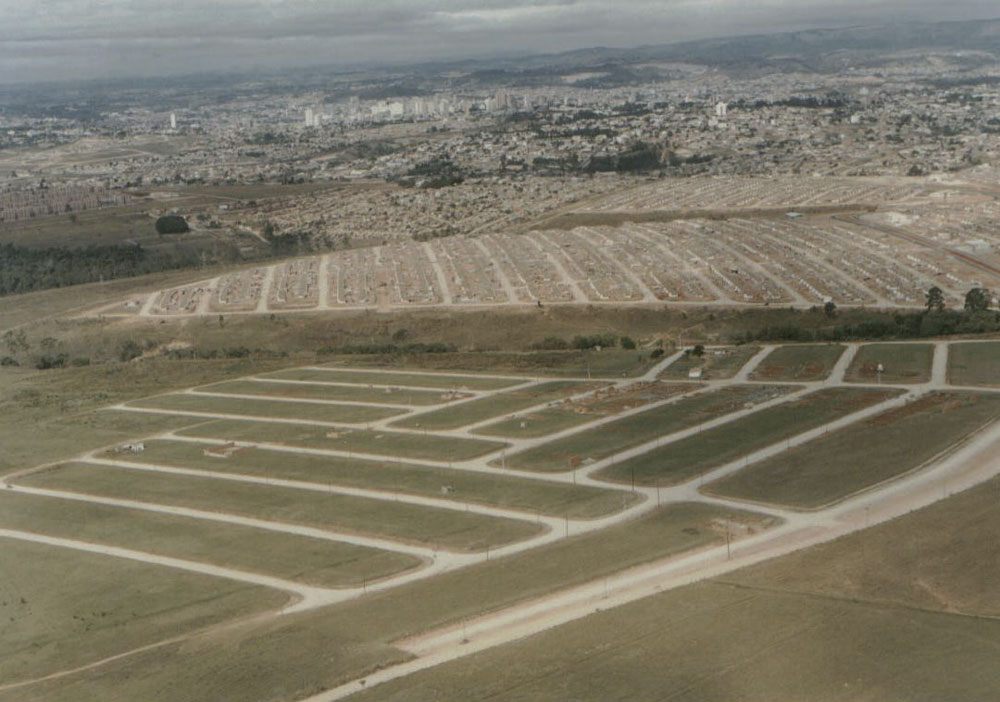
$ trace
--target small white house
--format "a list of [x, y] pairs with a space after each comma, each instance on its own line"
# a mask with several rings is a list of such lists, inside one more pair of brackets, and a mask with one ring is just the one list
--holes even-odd
[[703, 373], [703, 369], [700, 367], [690, 369], [688, 375], [688, 379], [694, 380], [698, 380], [702, 379]]

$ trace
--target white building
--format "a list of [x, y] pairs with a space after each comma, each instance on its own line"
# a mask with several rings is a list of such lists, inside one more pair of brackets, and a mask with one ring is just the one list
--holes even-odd
[[170, 126], [170, 130], [177, 130], [177, 121], [175, 113], [171, 113], [169, 118]]
[[721, 101], [716, 103], [715, 108], [715, 116], [720, 119], [723, 119], [727, 117], [728, 105], [726, 102]]

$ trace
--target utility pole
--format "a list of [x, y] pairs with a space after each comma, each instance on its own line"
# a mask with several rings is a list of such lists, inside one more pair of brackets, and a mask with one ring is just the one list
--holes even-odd
[[727, 561], [731, 559], [731, 549], [730, 526], [730, 519], [727, 515], [726, 522], [726, 537], [727, 557]]

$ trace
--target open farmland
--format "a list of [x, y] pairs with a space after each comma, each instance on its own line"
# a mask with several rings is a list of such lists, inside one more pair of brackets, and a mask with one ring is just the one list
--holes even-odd
[[703, 379], [726, 379], [731, 378], [739, 372], [748, 361], [760, 351], [760, 347], [753, 345], [741, 345], [743, 346], [712, 348], [706, 349], [703, 355], [699, 356], [692, 353], [686, 353], [671, 364], [661, 374], [661, 378], [677, 380], [688, 379], [691, 370], [701, 369]]
[[44, 496], [0, 494], [0, 527], [60, 538], [74, 539], [258, 573], [311, 585], [330, 587], [354, 586], [417, 567], [421, 562], [413, 556], [344, 543], [180, 516]]
[[207, 438], [238, 442], [257, 442], [342, 452], [450, 462], [468, 460], [503, 449], [507, 444], [491, 441], [417, 433], [345, 429], [333, 432], [329, 428], [295, 424], [278, 424], [256, 421], [218, 420], [179, 431], [178, 435], [199, 438]]
[[750, 466], [706, 486], [708, 492], [725, 497], [786, 505], [806, 509], [815, 509], [919, 467], [967, 436], [1000, 417], [1000, 395], [953, 392], [931, 392], [898, 409], [893, 409]]
[[518, 390], [512, 390], [493, 394], [487, 397], [451, 405], [445, 408], [404, 418], [393, 422], [391, 426], [404, 428], [437, 430], [457, 428], [546, 403], [552, 403], [570, 396], [587, 393], [602, 387], [601, 383], [562, 381], [554, 381], [538, 384]]
[[588, 461], [593, 462], [615, 454], [623, 450], [738, 410], [750, 403], [759, 403], [774, 399], [789, 391], [787, 387], [752, 386], [746, 385], [696, 395], [650, 409], [557, 439], [525, 451], [508, 455], [505, 461], [505, 467], [532, 471], [553, 472], [573, 470]]
[[593, 477], [622, 483], [633, 482], [638, 485], [672, 485], [691, 479], [755, 451], [897, 396], [899, 391], [867, 389], [831, 388], [821, 390], [760, 411], [689, 437], [672, 442], [643, 454], [614, 464], [598, 471]]
[[205, 511], [219, 511], [283, 523], [366, 533], [458, 551], [478, 551], [530, 537], [540, 528], [532, 523], [501, 519], [451, 510], [439, 510], [394, 502], [280, 487], [275, 487], [189, 476], [180, 476], [95, 464], [67, 464], [22, 478], [16, 484], [30, 487], [104, 497], [119, 500], [135, 500]]
[[[887, 343], [862, 345], [847, 370], [845, 377], [846, 382], [868, 383], [909, 384], [925, 383], [930, 380], [934, 349], [933, 345], [916, 343], [900, 344]], [[877, 370], [881, 364], [882, 371]]]
[[776, 348], [767, 355], [750, 375], [752, 379], [766, 381], [790, 381], [801, 382], [818, 381], [826, 379], [845, 350], [843, 345], [790, 345]]
[[559, 484], [470, 471], [392, 461], [379, 461], [272, 451], [259, 448], [246, 447], [230, 452], [216, 444], [163, 440], [146, 440], [143, 453], [125, 456], [115, 451], [107, 451], [99, 457], [110, 462], [121, 461], [202, 471], [259, 477], [272, 481], [293, 480], [315, 485], [333, 485], [449, 499], [462, 503], [468, 502], [578, 519], [589, 519], [615, 512], [636, 499], [634, 494], [580, 485]]
[[971, 342], [950, 345], [948, 363], [948, 376], [949, 382], [955, 385], [984, 386], [1000, 386], [1000, 342]]
[[401, 414], [404, 410], [376, 406], [261, 399], [242, 397], [203, 395], [195, 393], [179, 393], [148, 398], [130, 403], [127, 407], [162, 410], [208, 416], [215, 414], [243, 415], [250, 417], [268, 417], [295, 420], [306, 420], [333, 423], [365, 423], [384, 419]]

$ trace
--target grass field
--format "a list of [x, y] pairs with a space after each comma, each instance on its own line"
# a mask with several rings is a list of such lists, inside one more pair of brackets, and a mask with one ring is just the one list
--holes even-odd
[[650, 383], [640, 383], [625, 390], [614, 388], [605, 389], [587, 398], [562, 402], [558, 405], [527, 413], [522, 413], [476, 429], [473, 433], [504, 438], [532, 438], [544, 436], [600, 419], [612, 414], [696, 390], [698, 385], [654, 382]]
[[180, 476], [101, 465], [72, 463], [25, 476], [16, 482], [22, 485], [231, 514], [290, 524], [363, 533], [457, 551], [479, 551], [528, 538], [540, 532], [539, 525], [525, 521], [507, 519], [381, 500], [207, 478]]
[[[900, 344], [888, 343], [864, 345], [859, 348], [845, 375], [845, 381], [863, 383], [911, 384], [924, 383], [930, 381], [934, 350], [933, 344]], [[878, 373], [877, 369], [880, 363], [883, 367], [883, 372]]]
[[1000, 613], [1000, 590], [991, 586], [1000, 576], [1000, 479], [996, 479], [899, 518], [814, 547], [722, 576], [709, 583], [675, 590], [583, 619], [527, 639], [373, 689], [355, 699], [400, 700], [449, 699], [453, 693], [465, 698], [602, 700], [609, 699], [659, 700], [672, 693], [676, 699], [769, 701], [774, 700], [991, 700], [1000, 681], [995, 660], [1000, 631], [995, 617]]
[[749, 587], [771, 587], [814, 596], [825, 596], [897, 604], [903, 607], [951, 612], [962, 615], [1000, 617], [1000, 589], [991, 586], [1000, 578], [1000, 541], [995, 537], [1000, 530], [1000, 478], [995, 477], [975, 487], [893, 520], [786, 557], [751, 567], [725, 576], [726, 582]]
[[565, 381], [553, 381], [535, 385], [524, 389], [508, 391], [447, 407], [428, 413], [412, 417], [405, 417], [392, 423], [393, 426], [415, 429], [442, 430], [452, 429], [483, 421], [544, 403], [552, 402], [600, 388], [602, 384], [596, 383]]
[[660, 378], [680, 380], [688, 378], [689, 371], [695, 368], [703, 368], [703, 379], [725, 379], [732, 378], [754, 355], [760, 351], [760, 347], [752, 345], [743, 345], [721, 349], [707, 349], [703, 356], [687, 355], [680, 357], [660, 374]]
[[948, 378], [950, 383], [958, 385], [1000, 386], [1000, 342], [975, 342], [971, 343], [954, 343], [949, 345]]
[[323, 369], [307, 368], [291, 369], [263, 375], [262, 377], [291, 380], [397, 386], [450, 390], [462, 389], [477, 391], [500, 390], [523, 383], [526, 379], [513, 378], [509, 379], [486, 377], [458, 376], [393, 372], [384, 372], [342, 369], [332, 365]]
[[[616, 490], [521, 479], [515, 477], [402, 463], [284, 453], [258, 449], [245, 449], [226, 459], [203, 455], [203, 450], [210, 444], [160, 440], [146, 440], [144, 453], [124, 456], [111, 452], [106, 453], [107, 458], [213, 471], [398, 492], [515, 509], [575, 519], [589, 519], [620, 511], [623, 504], [632, 504], [636, 498], [632, 493]], [[445, 485], [452, 489], [443, 494]]]
[[323, 385], [277, 382], [265, 382], [250, 380], [236, 380], [202, 386], [196, 389], [201, 391], [228, 394], [249, 395], [295, 399], [323, 400], [345, 402], [362, 402], [422, 406], [441, 404], [448, 401], [448, 397], [440, 392], [397, 388], [375, 388], [366, 386], [332, 385]]
[[548, 472], [572, 470], [588, 458], [596, 461], [645, 442], [687, 428], [740, 409], [748, 402], [759, 403], [793, 390], [793, 387], [736, 386], [683, 399], [594, 427], [506, 457], [506, 467], [511, 468]]
[[[335, 605], [316, 612], [289, 615], [256, 627], [245, 627], [223, 636], [203, 637], [182, 646], [169, 647], [108, 664], [102, 670], [35, 686], [28, 697], [0, 694], [1, 702], [62, 699], [183, 700], [190, 702], [274, 702], [298, 699], [392, 662], [404, 660], [407, 655], [389, 645], [394, 640], [567, 586], [598, 578], [627, 567], [723, 541], [724, 532], [717, 527], [727, 519], [766, 526], [758, 515], [701, 504], [677, 504], [667, 506], [634, 521], [507, 557], [486, 562], [374, 594], [355, 602]], [[292, 644], [297, 655], [287, 655]], [[142, 669], [143, 675], [127, 674]]]
[[924, 396], [899, 409], [891, 410], [753, 465], [706, 486], [706, 491], [723, 496], [778, 504], [807, 509], [819, 507], [906, 472], [933, 458], [972, 432], [1000, 417], [1000, 396], [957, 392], [934, 392]]
[[526, 413], [478, 428], [472, 432], [479, 435], [503, 438], [535, 438], [545, 436], [593, 421], [605, 415], [594, 415], [581, 413], [564, 407], [553, 407]]
[[214, 413], [277, 418], [349, 423], [364, 423], [383, 419], [401, 414], [404, 410], [363, 405], [335, 404], [212, 396], [187, 393], [163, 395], [130, 402], [128, 406], [135, 407], [190, 412]]
[[159, 359], [150, 359], [141, 363], [67, 368], [55, 371], [0, 368], [0, 462], [0, 474], [58, 460], [91, 449], [192, 424], [190, 417], [127, 412], [99, 411], [101, 407], [221, 378], [244, 375], [257, 369], [269, 369], [286, 360], [218, 360], [181, 363]]
[[[230, 619], [280, 607], [288, 601], [288, 594], [213, 577], [120, 559], [0, 537], [0, 618], [0, 685], [27, 680], [85, 664]], [[27, 689], [16, 689], [0, 695], [5, 699], [26, 699]]]
[[1000, 671], [994, 663], [1000, 622], [954, 617], [938, 613], [707, 583], [660, 594], [585, 618], [505, 646], [498, 647], [376, 687], [350, 698], [359, 702], [429, 702], [433, 700], [573, 700], [577, 702], [687, 700], [709, 702], [799, 700], [854, 702], [861, 700], [990, 700], [1000, 684]]
[[[614, 378], [639, 376], [648, 371], [657, 361], [641, 351], [616, 349], [603, 349], [599, 351], [540, 351], [527, 353], [515, 352], [484, 352], [441, 354], [352, 355], [344, 357], [344, 362], [357, 367], [383, 368], [387, 370], [410, 369], [442, 372], [485, 373], [509, 373], [518, 375], [586, 378]], [[537, 332], [544, 333], [549, 328], [543, 325]], [[574, 330], [580, 330], [580, 323], [573, 323]], [[509, 335], [509, 325], [504, 333]], [[582, 315], [593, 318], [590, 313]]]
[[795, 381], [808, 382], [825, 380], [846, 348], [840, 345], [787, 345], [776, 348], [764, 358], [751, 375], [753, 380], [776, 381]]
[[689, 480], [750, 453], [898, 395], [900, 391], [868, 389], [828, 388], [747, 416], [604, 468], [593, 477], [623, 483], [633, 482], [640, 485], [672, 485]]
[[218, 420], [181, 430], [177, 434], [199, 438], [210, 438], [239, 441], [277, 443], [292, 446], [405, 458], [443, 461], [447, 462], [469, 460], [504, 448], [507, 444], [501, 442], [410, 433], [368, 430], [348, 430], [334, 432], [322, 427], [237, 420]]
[[419, 559], [405, 554], [229, 524], [49, 497], [4, 492], [0, 494], [0, 527], [96, 543], [226, 567], [324, 587], [360, 586], [364, 581], [377, 579], [419, 566]]

